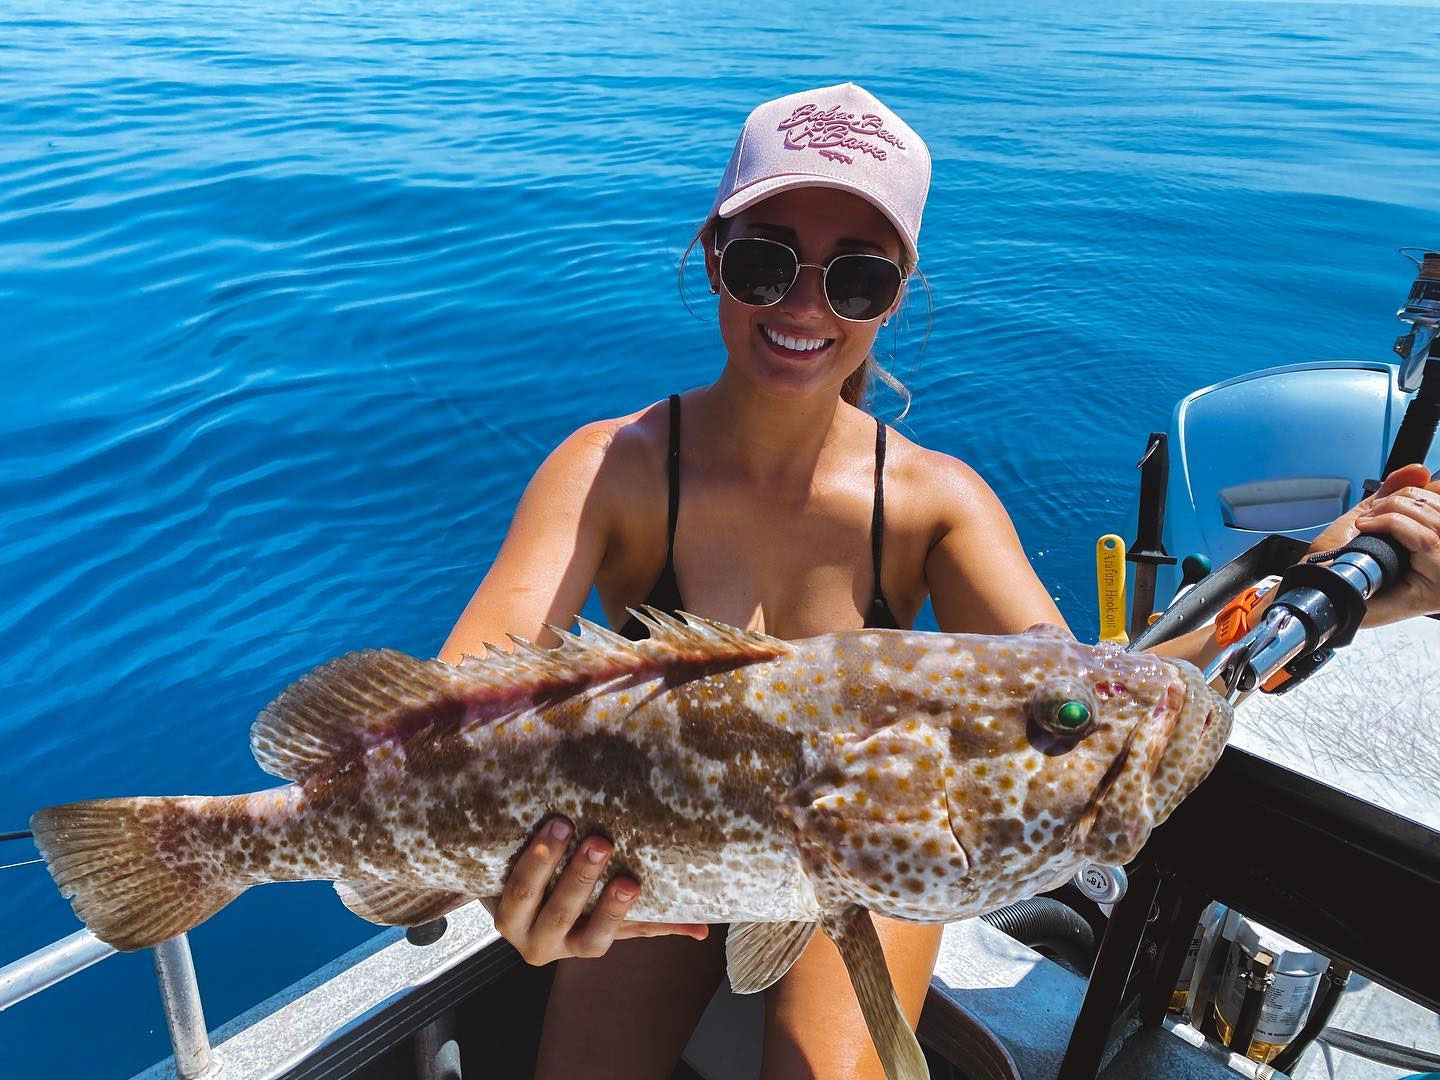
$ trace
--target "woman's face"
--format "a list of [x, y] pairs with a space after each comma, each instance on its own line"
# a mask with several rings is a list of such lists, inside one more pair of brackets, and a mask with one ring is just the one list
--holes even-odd
[[[842, 320], [831, 311], [823, 293], [821, 271], [803, 266], [796, 281], [778, 303], [767, 307], [753, 307], [734, 300], [719, 282], [719, 263], [711, 243], [706, 250], [707, 273], [719, 293], [719, 324], [728, 355], [728, 369], [770, 395], [800, 399], [822, 393], [834, 393], [871, 350], [881, 319], [860, 323]], [[807, 188], [783, 192], [764, 200], [722, 224], [725, 241], [745, 235], [781, 241], [794, 249], [802, 263], [825, 265], [837, 255], [849, 253], [881, 255], [899, 263], [902, 249], [895, 228], [873, 204], [849, 192], [822, 188]], [[803, 346], [823, 342], [819, 347], [792, 349], [775, 338], [790, 338]]]

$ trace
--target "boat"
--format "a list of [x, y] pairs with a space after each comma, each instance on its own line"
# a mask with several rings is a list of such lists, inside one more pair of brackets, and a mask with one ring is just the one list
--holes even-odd
[[[1276, 665], [1294, 669], [1293, 690], [1256, 699], [1238, 714], [1236, 736], [1214, 772], [1125, 868], [1090, 867], [1050, 896], [947, 927], [919, 1032], [935, 1080], [1070, 1080], [1287, 1075], [1309, 1047], [1322, 1044], [1405, 1067], [1440, 1068], [1440, 1055], [1328, 1025], [1354, 972], [1420, 1010], [1440, 1011], [1440, 977], [1429, 927], [1440, 906], [1440, 767], [1403, 747], [1440, 750], [1440, 722], [1424, 702], [1440, 700], [1440, 623], [1413, 620], [1362, 635], [1352, 644], [1307, 642]], [[1312, 537], [1395, 464], [1420, 457], [1440, 467], [1431, 445], [1440, 413], [1440, 253], [1423, 251], [1404, 317], [1411, 330], [1396, 343], [1399, 360], [1326, 360], [1269, 368], [1194, 391], [1179, 402], [1168, 431], [1152, 433], [1145, 446], [1128, 558], [1136, 581], [1129, 633], [1139, 645], [1202, 623], [1244, 583], [1286, 570]], [[210, 1031], [185, 936], [155, 946], [154, 960], [174, 1053], [135, 1079], [216, 1077], [452, 1080], [530, 1076], [551, 971], [522, 964], [478, 903], [420, 928], [386, 930], [246, 1013]], [[1214, 1010], [1223, 940], [1205, 919], [1217, 904], [1264, 924], [1325, 956], [1326, 976], [1296, 1037], [1256, 1058], [1249, 1051], [1267, 989], [1253, 969], [1226, 1046], [1216, 1036]], [[692, 1040], [675, 1077], [734, 1080], [758, 1073], [760, 1000], [721, 989]], [[0, 970], [0, 1009], [7, 1009], [113, 954], [113, 949], [81, 930]], [[1237, 684], [1270, 676], [1233, 658], [1222, 675]], [[1363, 751], [1335, 754], [1341, 730]]]

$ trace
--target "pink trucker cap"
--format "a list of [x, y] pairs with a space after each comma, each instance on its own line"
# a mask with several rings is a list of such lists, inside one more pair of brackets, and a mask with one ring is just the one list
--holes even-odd
[[723, 175], [711, 213], [727, 219], [769, 196], [791, 188], [824, 187], [852, 192], [874, 204], [894, 224], [912, 261], [918, 262], [917, 239], [931, 172], [931, 157], [923, 140], [905, 123], [863, 87], [848, 83], [792, 94], [759, 105], [748, 117]]

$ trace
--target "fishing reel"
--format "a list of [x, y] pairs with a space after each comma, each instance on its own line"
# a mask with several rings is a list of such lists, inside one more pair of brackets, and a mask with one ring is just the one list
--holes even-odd
[[1400, 253], [1416, 265], [1418, 273], [1406, 303], [1397, 313], [1397, 317], [1411, 326], [1410, 332], [1397, 338], [1392, 349], [1401, 359], [1398, 378], [1399, 388], [1408, 393], [1420, 389], [1426, 360], [1430, 355], [1431, 346], [1440, 332], [1440, 253], [1417, 248], [1401, 248]]

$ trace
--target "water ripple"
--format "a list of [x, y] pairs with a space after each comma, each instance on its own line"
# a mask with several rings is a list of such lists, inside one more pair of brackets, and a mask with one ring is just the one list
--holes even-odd
[[[848, 45], [814, 30], [830, 13], [809, 6], [752, 11], [742, 36], [724, 8], [618, 0], [545, 14], [523, 5], [297, 3], [267, 0], [243, 7], [74, 0], [59, 20], [41, 0], [15, 0], [0, 17], [0, 378], [0, 674], [7, 691], [0, 825], [11, 828], [41, 803], [142, 790], [236, 791], [267, 784], [247, 755], [247, 722], [290, 679], [333, 654], [372, 644], [432, 653], [493, 556], [524, 483], [544, 454], [582, 420], [619, 414], [714, 377], [722, 360], [708, 292], [692, 264], [688, 313], [675, 288], [675, 263], [705, 211], [743, 111], [766, 96], [855, 77], [893, 104], [930, 142], [936, 166], [922, 241], [934, 326], [918, 289], [881, 346], [915, 396], [904, 430], [975, 465], [1002, 496], [1037, 569], [1081, 633], [1094, 629], [1092, 540], [1123, 517], [1145, 431], [1162, 428], [1179, 393], [1255, 366], [1313, 356], [1385, 355], [1409, 269], [1391, 254], [1400, 243], [1440, 242], [1432, 107], [1440, 87], [1429, 38], [1394, 33], [1418, 11], [1330, 4], [1127, 4], [1091, 11], [1054, 3], [943, 5], [912, 15], [835, 8]], [[293, 888], [243, 900], [194, 935], [210, 1019], [218, 1024], [368, 934], [321, 889]], [[17, 1074], [41, 1073], [77, 1008], [96, 1018], [90, 1074], [125, 1075], [163, 1055], [144, 968], [119, 959], [27, 1005], [25, 1036], [6, 1043]], [[0, 889], [0, 963], [70, 931], [74, 921], [41, 873]], [[268, 926], [295, 926], [269, 947]]]

